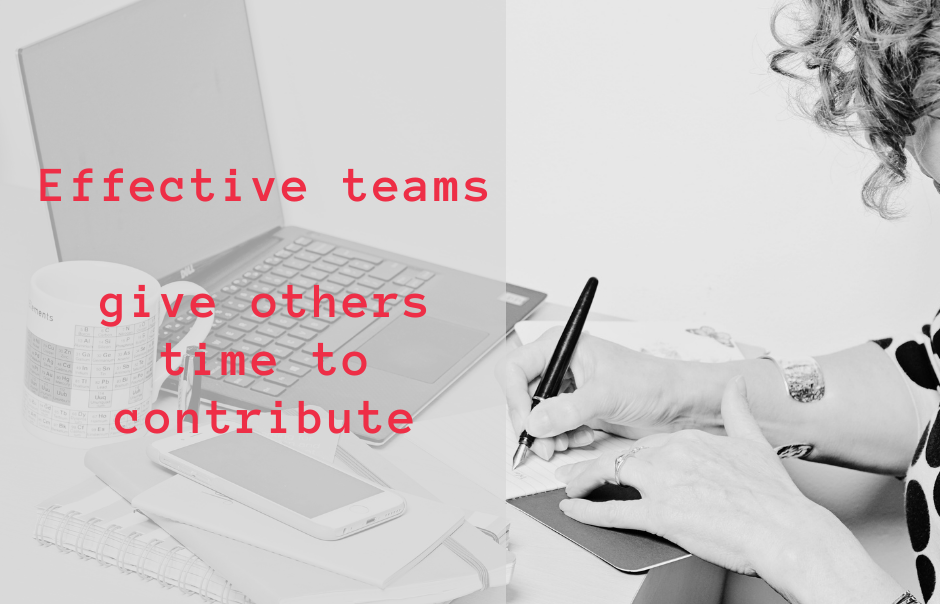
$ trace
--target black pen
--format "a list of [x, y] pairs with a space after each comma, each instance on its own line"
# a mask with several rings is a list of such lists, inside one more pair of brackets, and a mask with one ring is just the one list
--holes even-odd
[[[587, 318], [598, 284], [598, 280], [592, 276], [587, 282], [570, 316], [558, 342], [548, 365], [532, 399], [532, 405], [533, 409], [543, 400], [557, 396], [565, 374]], [[519, 437], [519, 444], [512, 459], [512, 469], [519, 467], [524, 461], [535, 439], [529, 435], [524, 429]]]

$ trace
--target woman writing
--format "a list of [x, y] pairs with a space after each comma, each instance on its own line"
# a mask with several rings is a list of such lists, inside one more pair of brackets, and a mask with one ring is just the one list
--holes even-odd
[[[785, 455], [905, 478], [907, 519], [921, 590], [927, 601], [934, 595], [940, 559], [940, 535], [931, 537], [931, 527], [940, 527], [940, 427], [937, 416], [940, 380], [940, 318], [935, 318], [916, 335], [873, 341], [813, 359], [758, 359], [719, 364], [703, 364], [653, 358], [585, 334], [570, 364], [578, 390], [547, 400], [530, 412], [529, 384], [543, 372], [559, 335], [556, 331], [511, 353], [498, 368], [514, 428], [537, 438], [532, 451], [546, 459], [555, 451], [591, 444], [594, 428], [638, 439], [632, 450], [559, 469], [570, 499], [561, 502], [563, 512], [577, 520], [595, 525], [649, 531], [671, 540], [704, 559], [740, 573], [758, 575], [790, 601], [802, 604], [848, 602], [882, 604], [917, 602], [912, 595], [872, 561], [855, 537], [830, 512], [801, 495], [779, 460]], [[778, 39], [783, 47], [770, 60], [775, 72], [813, 82], [819, 94], [810, 112], [819, 125], [836, 133], [860, 132], [881, 162], [862, 189], [863, 202], [886, 217], [892, 216], [891, 192], [908, 178], [908, 154], [929, 179], [940, 181], [940, 110], [940, 4], [915, 0], [812, 0], [807, 2], [799, 41]], [[603, 483], [630, 484], [644, 497], [637, 501], [593, 503], [581, 498]]]

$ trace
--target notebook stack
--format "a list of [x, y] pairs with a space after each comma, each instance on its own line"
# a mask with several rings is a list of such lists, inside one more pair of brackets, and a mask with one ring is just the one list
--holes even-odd
[[508, 584], [515, 559], [504, 547], [509, 534], [505, 522], [486, 514], [468, 513], [440, 504], [421, 486], [353, 435], [342, 435], [333, 461], [335, 466], [405, 496], [409, 512], [401, 518], [340, 541], [320, 541], [172, 473], [148, 460], [146, 450], [154, 435], [90, 450], [85, 463], [97, 476], [39, 505], [36, 540], [118, 568], [210, 600], [235, 604], [353, 604], [394, 600], [398, 603], [429, 604], [447, 601], [485, 589]]

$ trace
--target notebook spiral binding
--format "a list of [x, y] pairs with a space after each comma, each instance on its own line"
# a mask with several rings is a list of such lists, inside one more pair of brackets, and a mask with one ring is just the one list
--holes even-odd
[[40, 546], [55, 546], [64, 553], [74, 552], [83, 560], [95, 559], [100, 565], [117, 567], [122, 573], [135, 574], [145, 580], [156, 579], [163, 588], [178, 588], [188, 594], [197, 594], [205, 601], [219, 602], [223, 604], [252, 604], [250, 599], [217, 574], [189, 550], [160, 538], [141, 540], [143, 533], [131, 530], [124, 532], [121, 525], [113, 523], [105, 526], [99, 518], [78, 519], [80, 514], [74, 511], [62, 513], [59, 505], [53, 505], [41, 511], [33, 536]]

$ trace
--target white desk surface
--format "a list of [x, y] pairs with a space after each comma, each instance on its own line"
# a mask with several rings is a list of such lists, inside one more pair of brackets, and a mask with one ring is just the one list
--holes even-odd
[[[24, 358], [26, 305], [29, 277], [37, 268], [56, 261], [55, 250], [45, 208], [30, 190], [0, 185], [0, 197], [15, 219], [0, 220], [0, 258], [3, 282], [0, 309], [5, 319], [0, 327], [0, 375], [7, 386], [7, 398], [0, 407], [0, 450], [3, 484], [0, 490], [0, 536], [3, 546], [0, 556], [4, 590], [13, 601], [103, 604], [133, 602], [141, 604], [195, 601], [178, 590], [161, 588], [156, 581], [145, 581], [59, 551], [54, 547], [39, 547], [32, 536], [36, 518], [34, 507], [38, 502], [92, 475], [83, 465], [84, 450], [52, 445], [27, 433], [21, 421], [21, 394]], [[510, 507], [511, 549], [518, 557], [514, 579], [505, 596], [511, 603], [547, 602], [630, 602], [647, 577], [622, 574]], [[492, 373], [495, 362], [506, 350], [503, 344], [484, 359], [419, 416], [417, 420], [453, 414], [469, 401], [485, 395], [497, 405], [503, 402]], [[409, 457], [408, 446], [394, 440], [382, 448], [391, 459]], [[486, 598], [472, 597], [461, 600], [464, 604], [502, 601], [503, 595], [495, 593]]]

